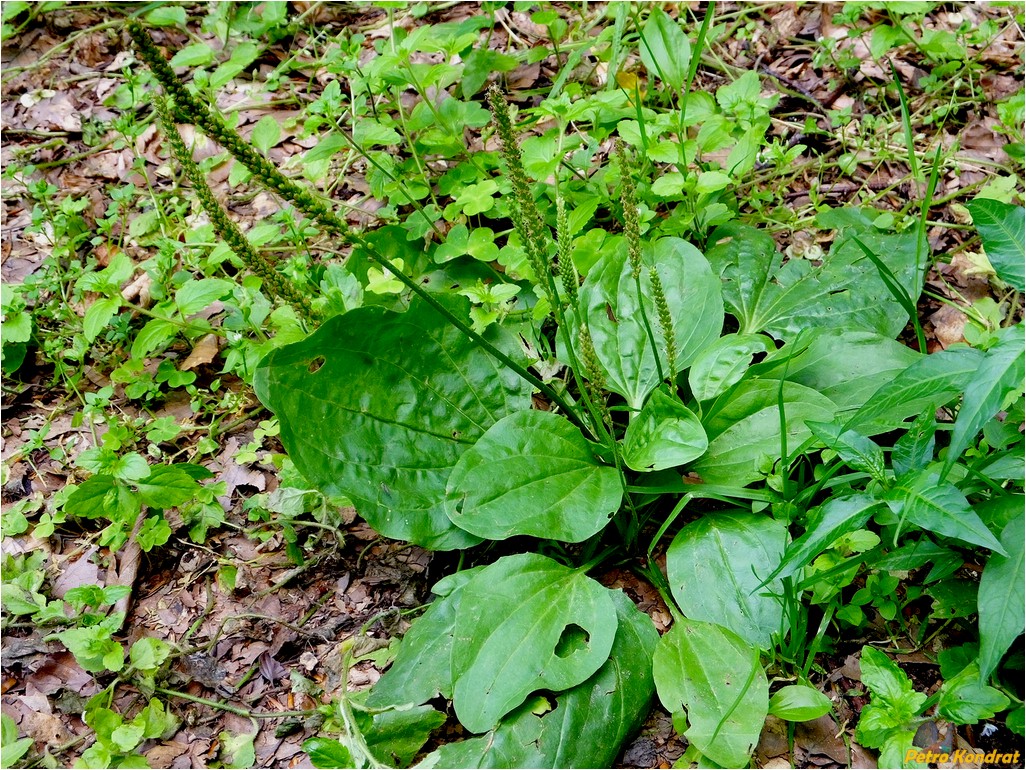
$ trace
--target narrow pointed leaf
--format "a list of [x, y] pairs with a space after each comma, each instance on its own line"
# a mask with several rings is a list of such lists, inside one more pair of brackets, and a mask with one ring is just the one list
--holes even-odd
[[999, 278], [1021, 292], [1026, 290], [1026, 266], [1023, 261], [1026, 250], [1026, 226], [1024, 222], [1026, 211], [1022, 206], [1017, 206], [986, 198], [978, 198], [969, 203], [967, 207], [980, 234], [987, 256]]
[[981, 577], [978, 604], [981, 643], [980, 658], [980, 678], [985, 681], [996, 668], [1001, 659], [1014, 641], [1026, 631], [1026, 591], [1026, 570], [1024, 566], [1024, 531], [1026, 524], [1021, 508], [1018, 516], [1009, 521], [1001, 533], [1001, 542], [1007, 555], [995, 553], [990, 556]]
[[871, 439], [851, 429], [846, 430], [835, 422], [824, 423], [811, 421], [806, 424], [824, 445], [836, 452], [852, 469], [867, 473], [878, 481], [883, 481], [885, 477], [886, 467], [882, 448]]
[[805, 567], [819, 554], [838, 538], [843, 535], [861, 528], [869, 519], [874, 509], [880, 505], [879, 501], [866, 494], [854, 494], [846, 496], [832, 498], [808, 514], [808, 526], [806, 532], [787, 547], [779, 566], [773, 571], [772, 576], [789, 577]]

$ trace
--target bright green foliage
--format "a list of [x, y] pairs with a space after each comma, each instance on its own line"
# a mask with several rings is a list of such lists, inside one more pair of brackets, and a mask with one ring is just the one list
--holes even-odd
[[789, 721], [800, 722], [813, 720], [829, 712], [831, 708], [831, 703], [829, 698], [817, 689], [806, 685], [791, 685], [781, 688], [772, 695], [769, 702], [769, 713], [781, 719]]
[[766, 650], [771, 649], [773, 638], [781, 628], [784, 607], [778, 596], [784, 590], [779, 580], [767, 580], [784, 552], [787, 534], [783, 524], [763, 515], [729, 512], [703, 517], [680, 530], [667, 551], [667, 570], [670, 586], [678, 607], [690, 619], [715, 623], [732, 631], [753, 647]]
[[[403, 315], [372, 307], [361, 308], [328, 321], [309, 339], [271, 354], [262, 364], [254, 384], [259, 395], [273, 410], [281, 422], [281, 438], [297, 466], [322, 492], [349, 496], [363, 516], [382, 534], [439, 549], [467, 547], [479, 539], [456, 527], [444, 513], [446, 481], [461, 454], [500, 418], [530, 405], [527, 385], [419, 302]], [[496, 342], [512, 352], [512, 341], [502, 332]]]
[[881, 749], [880, 763], [886, 766], [903, 767], [906, 751], [911, 747], [916, 728], [916, 719], [926, 701], [926, 695], [915, 691], [909, 679], [884, 653], [867, 645], [861, 653], [861, 679], [873, 695], [871, 702], [863, 708], [856, 732], [856, 739], [865, 746]]
[[32, 738], [18, 738], [18, 731], [17, 726], [13, 719], [4, 713], [0, 718], [0, 727], [2, 731], [0, 735], [0, 765], [4, 768], [10, 768], [24, 756], [32, 746], [33, 742]]
[[980, 657], [981, 679], [986, 679], [996, 668], [1001, 658], [1015, 639], [1026, 631], [1026, 616], [1024, 594], [1026, 583], [1026, 572], [1024, 566], [1024, 518], [1022, 511], [1022, 499], [1011, 499], [1018, 504], [1019, 513], [1006, 524], [1001, 532], [1000, 540], [1006, 554], [995, 553], [990, 556], [980, 580], [979, 603], [981, 648]]
[[688, 374], [688, 381], [695, 398], [700, 401], [707, 401], [720, 395], [728, 388], [740, 381], [751, 364], [753, 355], [769, 351], [769, 340], [762, 336], [750, 335], [727, 334], [705, 348], [693, 363]]
[[769, 696], [767, 679], [759, 661], [758, 651], [731, 631], [712, 623], [679, 619], [670, 631], [661, 637], [653, 659], [653, 670], [658, 696], [664, 708], [675, 714], [683, 710], [689, 726], [684, 736], [701, 754], [722, 767], [743, 766], [758, 740], [768, 709]]
[[701, 457], [708, 449], [708, 439], [699, 418], [679, 401], [660, 389], [653, 392], [644, 407], [631, 421], [624, 435], [623, 452], [625, 464], [633, 470], [642, 471], [659, 470], [679, 466]]
[[988, 198], [978, 197], [967, 206], [973, 218], [973, 222], [980, 234], [988, 258], [999, 278], [1021, 292], [1026, 290], [1026, 262], [1023, 257], [1026, 252], [1026, 238], [1023, 233], [1026, 226], [1026, 210], [1021, 206], [1015, 206]]

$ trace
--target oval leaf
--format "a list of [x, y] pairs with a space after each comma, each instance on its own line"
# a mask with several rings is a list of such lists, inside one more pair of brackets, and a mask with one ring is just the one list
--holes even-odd
[[[644, 321], [637, 288], [624, 247], [603, 257], [591, 270], [581, 288], [580, 301], [600, 364], [607, 374], [609, 388], [625, 397], [631, 409], [640, 410], [646, 398], [659, 382], [658, 369]], [[656, 269], [663, 287], [673, 326], [677, 350], [676, 366], [678, 371], [687, 367], [699, 353], [718, 337], [722, 327], [722, 302], [719, 285], [707, 261], [694, 246], [678, 238], [663, 238], [643, 248], [641, 281], [645, 315], [652, 326], [664, 374], [667, 360], [648, 271], [650, 266]]]
[[831, 701], [825, 694], [812, 687], [804, 685], [790, 685], [782, 688], [772, 695], [769, 702], [769, 713], [787, 721], [800, 722], [810, 721], [818, 718], [829, 712], [831, 708]]
[[609, 591], [579, 571], [569, 569], [542, 555], [523, 554], [505, 557], [482, 570], [464, 588], [456, 616], [452, 662], [454, 681], [453, 705], [460, 722], [471, 732], [483, 732], [493, 728], [500, 719], [523, 702], [531, 692], [542, 689], [561, 691], [577, 685], [595, 673], [608, 658], [617, 627], [617, 617]]
[[708, 439], [698, 417], [677, 399], [658, 389], [652, 394], [642, 411], [631, 420], [624, 438], [623, 458], [626, 465], [636, 471], [660, 470], [681, 465], [700, 457], [708, 448]]
[[603, 528], [621, 504], [622, 488], [618, 471], [597, 461], [593, 445], [566, 419], [550, 412], [524, 411], [509, 416], [497, 422], [459, 459], [448, 481], [445, 508], [447, 515], [459, 527], [479, 537], [496, 540], [522, 535], [576, 542], [586, 539]]
[[747, 335], [729, 334], [721, 338], [706, 348], [695, 360], [688, 374], [689, 383], [695, 398], [700, 401], [710, 400], [723, 393], [726, 389], [740, 381], [751, 362], [754, 354], [767, 351], [769, 347], [767, 338], [757, 335]]
[[[441, 319], [433, 309], [416, 301], [405, 314], [397, 314], [375, 307], [362, 307], [331, 319], [307, 339], [272, 352], [260, 365], [254, 382], [259, 399], [280, 418], [281, 439], [294, 463], [310, 482], [327, 495], [347, 495], [367, 521], [381, 534], [436, 549], [464, 548], [480, 540], [455, 526], [444, 512], [445, 484], [457, 460], [492, 424], [509, 413], [530, 408], [530, 386]], [[501, 331], [493, 341], [512, 354], [514, 342]], [[465, 315], [469, 304], [461, 300], [454, 312]]]
[[768, 710], [768, 681], [759, 661], [758, 651], [732, 632], [715, 624], [684, 619], [679, 621], [660, 640], [653, 658], [653, 672], [658, 696], [664, 707], [672, 713], [686, 709], [689, 728], [685, 734], [691, 744], [704, 755], [721, 767], [747, 767], [752, 750], [758, 741]]
[[783, 606], [777, 597], [784, 591], [779, 579], [763, 585], [780, 562], [787, 541], [787, 529], [782, 523], [766, 516], [746, 513], [723, 513], [706, 516], [684, 527], [672, 541], [666, 556], [668, 578], [674, 598], [683, 613], [690, 619], [708, 621], [728, 628], [750, 644], [763, 649], [771, 649], [773, 635], [781, 630]]

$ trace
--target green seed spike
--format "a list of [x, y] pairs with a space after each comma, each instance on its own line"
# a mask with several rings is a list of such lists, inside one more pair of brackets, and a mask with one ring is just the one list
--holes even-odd
[[563, 197], [559, 195], [556, 202], [557, 206], [557, 232], [559, 267], [561, 279], [565, 294], [570, 305], [575, 308], [578, 306], [578, 293], [579, 281], [572, 257], [568, 218]]

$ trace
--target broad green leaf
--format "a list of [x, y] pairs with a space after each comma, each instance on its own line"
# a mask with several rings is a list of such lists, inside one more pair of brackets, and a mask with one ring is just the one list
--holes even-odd
[[353, 767], [353, 759], [348, 749], [337, 740], [316, 736], [303, 741], [302, 748], [308, 755], [311, 763], [316, 768], [322, 768], [326, 770], [334, 770], [338, 768]]
[[651, 672], [652, 656], [658, 641], [658, 635], [650, 619], [636, 608], [621, 591], [609, 591], [616, 609], [618, 624], [609, 658], [591, 678], [557, 696], [555, 709], [532, 711], [544, 703], [531, 699], [504, 719], [496, 729], [483, 736], [445, 745], [427, 757], [418, 767], [541, 767], [588, 768], [612, 766], [624, 743], [638, 728], [647, 714], [654, 688]]
[[86, 671], [93, 673], [100, 673], [106, 671], [120, 671], [124, 664], [124, 651], [121, 645], [111, 638], [110, 631], [100, 626], [85, 627], [68, 629], [55, 635], [72, 653], [80, 666]]
[[303, 163], [314, 163], [318, 161], [327, 160], [343, 149], [349, 147], [347, 140], [341, 134], [330, 133], [315, 146], [306, 152], [303, 156]]
[[402, 141], [401, 135], [393, 128], [370, 118], [364, 118], [353, 123], [353, 139], [356, 144], [364, 148], [376, 146], [386, 146], [398, 144]]
[[[632, 409], [640, 410], [646, 398], [659, 382], [655, 356], [644, 324], [636, 286], [624, 246], [600, 259], [590, 271], [581, 288], [580, 301], [600, 364], [607, 374], [609, 388], [624, 396]], [[687, 367], [699, 353], [718, 337], [722, 326], [722, 302], [717, 281], [705, 259], [695, 247], [678, 238], [663, 238], [643, 248], [641, 280], [644, 312], [652, 326], [664, 374], [668, 376], [666, 353], [648, 271], [650, 265], [656, 269], [663, 287], [673, 324], [677, 353], [676, 366], [678, 371]]]
[[833, 497], [808, 513], [808, 525], [805, 533], [787, 546], [782, 559], [771, 576], [789, 577], [811, 563], [814, 557], [820, 553], [841, 536], [859, 529], [868, 521], [874, 510], [880, 503], [869, 495], [863, 494], [853, 494], [845, 496]]
[[781, 631], [783, 607], [779, 597], [784, 590], [780, 580], [771, 580], [763, 586], [782, 559], [787, 539], [787, 530], [783, 523], [764, 515], [728, 512], [707, 515], [685, 526], [672, 541], [666, 556], [667, 576], [674, 599], [686, 618], [719, 624], [737, 634], [748, 644], [766, 650], [771, 649], [773, 636]]
[[256, 764], [256, 758], [254, 740], [256, 733], [251, 734], [245, 733], [233, 734], [227, 731], [223, 731], [218, 734], [220, 744], [220, 756], [223, 768], [253, 768]]
[[144, 327], [138, 333], [132, 345], [131, 352], [133, 358], [141, 359], [146, 357], [152, 352], [158, 349], [166, 343], [175, 338], [181, 328], [167, 320], [155, 318], [148, 321]]
[[1021, 292], [1026, 290], [1026, 266], [1024, 266], [1024, 254], [1026, 254], [1026, 236], [1024, 232], [1024, 219], [1026, 212], [1022, 206], [1015, 206], [992, 199], [979, 197], [966, 205], [979, 232], [987, 255], [999, 278]]
[[120, 297], [109, 298], [103, 297], [94, 301], [87, 310], [83, 322], [83, 334], [87, 342], [93, 342], [101, 332], [105, 330], [111, 320], [121, 307]]
[[[752, 366], [748, 376], [778, 380], [782, 375], [788, 380], [812, 388], [833, 401], [844, 412], [863, 406], [875, 392], [911, 365], [924, 357], [893, 339], [871, 332], [834, 329], [811, 329], [781, 349], [770, 353], [764, 362]], [[798, 349], [792, 352], [790, 345], [796, 345]]]
[[[394, 662], [374, 686], [367, 700], [367, 706], [374, 708], [424, 703], [440, 695], [448, 699], [452, 697], [452, 673], [450, 663], [456, 615], [464, 586], [483, 566], [456, 573], [445, 580], [447, 593], [434, 601], [420, 618], [415, 621], [402, 641]], [[441, 583], [433, 589], [436, 594], [443, 590]]]
[[856, 732], [857, 739], [864, 745], [874, 748], [881, 748], [893, 732], [903, 730], [919, 713], [927, 698], [925, 694], [914, 690], [911, 682], [901, 669], [884, 653], [870, 646], [864, 646], [860, 660], [861, 680], [872, 692], [872, 702], [863, 708]]
[[596, 457], [596, 448], [564, 417], [541, 411], [522, 411], [498, 420], [457, 462], [447, 483], [445, 512], [457, 527], [483, 539], [502, 540], [519, 534], [573, 542], [585, 540], [603, 528], [621, 504], [622, 490], [619, 473], [614, 467], [603, 465]]
[[469, 99], [475, 95], [485, 83], [490, 75], [495, 72], [506, 72], [515, 69], [519, 64], [519, 59], [492, 49], [475, 47], [463, 59], [464, 65], [461, 82], [461, 92], [464, 99]]
[[772, 695], [769, 702], [769, 713], [781, 719], [796, 722], [802, 722], [816, 719], [830, 712], [831, 706], [831, 701], [824, 693], [810, 686], [804, 685], [790, 685], [782, 688]]
[[995, 553], [990, 556], [981, 577], [978, 598], [979, 623], [981, 642], [980, 663], [981, 679], [986, 680], [997, 667], [1001, 659], [1014, 641], [1026, 631], [1026, 590], [1026, 571], [1024, 567], [1024, 533], [1026, 522], [1020, 503], [1019, 513], [1002, 529], [1001, 542], [1007, 555]]
[[[416, 301], [404, 315], [375, 307], [362, 307], [331, 319], [307, 339], [272, 352], [259, 366], [254, 383], [259, 398], [279, 417], [282, 441], [298, 469], [324, 494], [349, 496], [359, 512], [383, 535], [437, 549], [463, 548], [479, 540], [454, 526], [444, 512], [445, 484], [457, 460], [493, 423], [510, 413], [530, 408], [530, 386], [441, 319], [431, 308]], [[503, 331], [492, 329], [493, 342], [513, 356], [515, 342]], [[463, 300], [453, 300], [456, 315], [466, 315], [470, 305]]]
[[892, 490], [883, 497], [895, 514], [929, 532], [951, 537], [1007, 555], [1003, 547], [969, 505], [964, 495], [952, 484], [940, 481], [938, 475], [927, 469], [913, 476], [900, 478]]
[[1010, 701], [1004, 694], [981, 681], [979, 666], [974, 662], [954, 677], [945, 681], [940, 690], [937, 705], [939, 715], [957, 724], [976, 724], [981, 720], [993, 718], [996, 714], [1008, 708]]
[[[852, 240], [839, 238], [819, 268], [805, 259], [791, 259], [785, 263], [770, 235], [747, 225], [729, 223], [717, 229], [709, 239], [714, 245], [707, 253], [708, 260], [724, 283], [724, 301], [729, 311], [738, 318], [741, 334], [765, 332], [786, 341], [808, 327], [826, 327], [872, 331], [893, 338], [903, 329], [908, 320], [906, 313], [890, 295], [872, 263]], [[897, 277], [900, 284], [914, 297], [919, 297], [920, 287], [913, 286], [916, 269], [916, 243], [914, 235], [860, 232], [859, 237]]]
[[149, 475], [144, 479], [136, 483], [137, 490], [144, 504], [150, 506], [163, 509], [178, 506], [194, 498], [202, 487], [184, 470], [175, 466], [156, 466], [151, 468]]
[[363, 714], [357, 714], [364, 737], [371, 752], [378, 760], [388, 762], [391, 766], [406, 767], [427, 741], [432, 731], [444, 724], [446, 720], [445, 715], [431, 707], [426, 705], [408, 709], [390, 710], [375, 714], [370, 718]]
[[163, 703], [155, 698], [151, 698], [146, 706], [131, 722], [143, 726], [143, 739], [154, 739], [159, 738], [169, 731], [173, 731], [179, 724], [179, 719], [172, 713], [168, 712]]
[[169, 62], [170, 66], [175, 67], [188, 67], [190, 68], [206, 66], [214, 61], [214, 53], [211, 47], [205, 43], [194, 43], [178, 50]]
[[186, 8], [179, 6], [166, 5], [155, 8], [148, 13], [145, 18], [147, 23], [156, 26], [175, 26], [184, 27], [187, 21], [186, 16]]
[[1001, 408], [1009, 392], [1021, 393], [1026, 372], [1026, 348], [1024, 344], [1024, 327], [1020, 325], [1001, 329], [1001, 340], [987, 351], [975, 375], [966, 386], [962, 404], [955, 422], [941, 476], [945, 477], [983, 427]]
[[579, 684], [598, 670], [608, 657], [617, 628], [616, 610], [606, 589], [579, 571], [574, 571], [538, 554], [522, 554], [504, 557], [481, 571], [465, 586], [457, 611], [452, 658], [454, 682], [453, 705], [460, 722], [471, 732], [484, 732], [494, 727], [501, 717], [524, 702], [530, 693], [542, 689], [560, 691]]
[[133, 666], [144, 671], [152, 671], [158, 668], [167, 659], [171, 652], [171, 646], [162, 640], [154, 637], [143, 637], [132, 644], [129, 653], [129, 660]]
[[653, 7], [641, 33], [639, 47], [642, 60], [648, 72], [652, 75], [656, 75], [679, 97], [687, 76], [691, 56], [690, 43], [678, 23], [657, 7]]
[[871, 439], [851, 429], [845, 429], [836, 422], [817, 422], [809, 421], [807, 425], [824, 445], [835, 452], [853, 469], [867, 473], [877, 481], [884, 481], [886, 472], [885, 460], [882, 448]]
[[758, 650], [730, 631], [715, 624], [685, 619], [678, 621], [660, 640], [653, 658], [653, 672], [657, 692], [662, 705], [672, 713], [686, 709], [689, 727], [684, 735], [697, 750], [721, 767], [747, 767], [751, 752], [758, 741], [768, 710], [768, 682], [759, 660]]
[[227, 280], [210, 278], [205, 278], [198, 280], [191, 280], [182, 285], [175, 294], [175, 301], [182, 315], [188, 317], [205, 309], [213, 302], [231, 293], [235, 284]]
[[141, 742], [144, 730], [143, 726], [130, 723], [119, 726], [110, 733], [110, 742], [120, 751], [124, 753], [130, 752]]
[[758, 335], [748, 335], [728, 334], [717, 340], [703, 350], [694, 361], [688, 373], [688, 380], [694, 397], [699, 401], [707, 401], [716, 397], [741, 380], [751, 363], [752, 358], [756, 353], [765, 352], [770, 349], [769, 340], [765, 337]]
[[708, 440], [699, 418], [676, 398], [667, 394], [661, 389], [656, 389], [651, 395], [641, 412], [632, 418], [625, 434], [623, 448], [623, 458], [626, 465], [636, 471], [660, 470], [678, 466], [700, 457], [708, 447]]
[[951, 348], [919, 359], [878, 389], [846, 423], [846, 427], [857, 430], [866, 435], [881, 433], [899, 426], [908, 417], [921, 414], [925, 409], [943, 404], [955, 398], [974, 377], [983, 358], [983, 352], [970, 348]]
[[251, 136], [251, 141], [255, 147], [265, 154], [278, 143], [281, 133], [280, 125], [277, 119], [272, 115], [265, 115], [254, 125]]
[[[710, 442], [707, 453], [689, 467], [707, 483], [743, 486], [763, 477], [780, 455], [781, 444], [780, 437], [781, 420], [778, 405], [779, 381], [744, 381], [731, 394], [723, 396], [724, 404], [703, 422]], [[809, 420], [829, 421], [837, 410], [830, 400], [814, 390], [792, 382], [783, 382], [783, 402], [786, 424], [788, 450], [792, 452], [812, 435], [805, 423]]]

